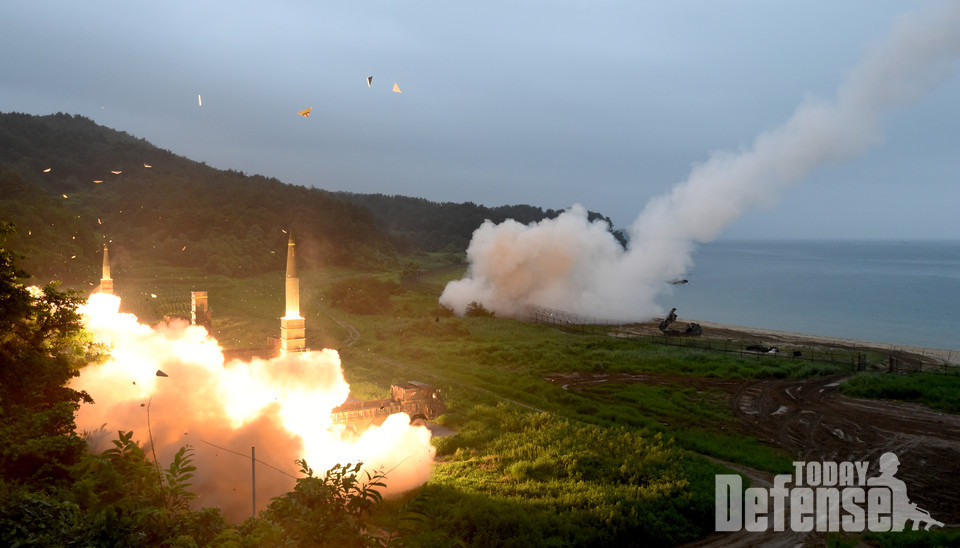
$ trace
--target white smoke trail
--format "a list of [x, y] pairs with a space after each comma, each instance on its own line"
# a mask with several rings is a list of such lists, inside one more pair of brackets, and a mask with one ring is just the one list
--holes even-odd
[[833, 102], [809, 100], [800, 105], [784, 125], [758, 136], [750, 148], [735, 153], [719, 152], [693, 168], [688, 179], [648, 203], [629, 229], [629, 249], [620, 252], [603, 224], [588, 222], [584, 209], [576, 205], [556, 219], [524, 226], [510, 220], [498, 226], [487, 222], [476, 231], [468, 249], [469, 269], [464, 279], [448, 283], [439, 301], [461, 315], [473, 300], [503, 316], [521, 317], [527, 304], [532, 304], [619, 320], [646, 320], [660, 312], [654, 298], [668, 287], [667, 281], [686, 274], [695, 244], [709, 242], [752, 207], [773, 202], [783, 190], [822, 164], [850, 159], [881, 141], [879, 125], [887, 111], [914, 102], [953, 73], [960, 51], [960, 2], [942, 2], [925, 12], [898, 17], [886, 41], [875, 46], [838, 87]]
[[71, 385], [89, 393], [96, 403], [82, 406], [75, 417], [79, 429], [94, 433], [91, 439], [92, 450], [102, 452], [119, 431], [133, 430], [137, 440], [149, 446], [150, 434], [161, 465], [169, 463], [174, 453], [185, 444], [193, 446], [197, 471], [192, 489], [199, 494], [198, 505], [221, 507], [227, 516], [238, 521], [251, 515], [251, 472], [250, 449], [255, 446], [257, 457], [284, 472], [261, 465], [257, 477], [258, 508], [262, 509], [270, 499], [292, 489], [298, 471], [294, 461], [303, 457], [318, 474], [335, 464], [362, 461], [367, 471], [390, 470], [385, 494], [400, 493], [428, 481], [434, 453], [427, 428], [411, 426], [406, 414], [392, 415], [383, 425], [365, 431], [357, 440], [344, 435], [343, 428], [331, 424], [330, 410], [345, 401], [350, 391], [341, 371], [339, 355], [332, 350], [289, 354], [268, 360], [236, 361], [225, 363], [221, 348], [205, 329], [182, 321], [150, 327], [139, 323], [134, 315], [118, 313], [119, 297], [95, 293], [80, 311], [86, 328], [111, 350], [107, 362], [85, 367]]

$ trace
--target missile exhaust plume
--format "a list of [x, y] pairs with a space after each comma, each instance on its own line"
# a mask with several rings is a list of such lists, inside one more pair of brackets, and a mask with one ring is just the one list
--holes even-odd
[[476, 230], [467, 252], [469, 266], [465, 278], [448, 283], [439, 301], [461, 315], [474, 300], [502, 316], [523, 317], [525, 307], [531, 304], [618, 320], [647, 320], [662, 311], [654, 299], [669, 287], [668, 281], [686, 274], [696, 244], [712, 241], [749, 209], [774, 203], [781, 192], [823, 164], [853, 159], [881, 141], [881, 120], [888, 111], [912, 103], [953, 74], [960, 52], [960, 2], [940, 2], [927, 11], [897, 18], [886, 40], [874, 46], [840, 84], [832, 101], [805, 100], [783, 125], [759, 135], [749, 148], [736, 152], [717, 152], [691, 170], [690, 176], [667, 193], [651, 200], [628, 229], [629, 245], [621, 250], [603, 222], [589, 222], [585, 210], [577, 205], [553, 219], [525, 226], [510, 220], [496, 226], [488, 221]]
[[86, 330], [111, 349], [105, 363], [88, 365], [74, 381], [73, 388], [87, 391], [96, 403], [81, 406], [76, 418], [78, 428], [88, 432], [93, 453], [107, 449], [119, 430], [134, 430], [135, 438], [147, 448], [151, 439], [161, 466], [167, 465], [180, 447], [191, 444], [197, 469], [191, 490], [198, 494], [196, 505], [221, 507], [228, 518], [239, 520], [249, 517], [251, 496], [251, 446], [259, 459], [256, 488], [258, 508], [262, 510], [271, 499], [293, 489], [298, 471], [295, 461], [303, 457], [318, 474], [337, 464], [364, 462], [365, 471], [388, 471], [386, 495], [413, 489], [428, 480], [434, 452], [427, 428], [411, 426], [409, 416], [400, 413], [355, 437], [347, 433], [342, 425], [331, 424], [331, 410], [345, 401], [350, 389], [343, 376], [338, 353], [332, 350], [288, 353], [275, 358], [225, 362], [221, 347], [202, 327], [177, 320], [152, 327], [140, 323], [134, 315], [119, 313], [120, 298], [113, 295], [94, 294], [80, 310]]

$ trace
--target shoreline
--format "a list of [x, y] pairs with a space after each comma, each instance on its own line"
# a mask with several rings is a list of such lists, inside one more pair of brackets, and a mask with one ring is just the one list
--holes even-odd
[[[786, 345], [802, 347], [823, 347], [872, 350], [890, 354], [906, 354], [920, 358], [922, 362], [934, 365], [960, 365], [960, 350], [952, 349], [943, 349], [896, 344], [790, 332], [771, 329], [743, 326], [679, 317], [673, 324], [673, 329], [684, 328], [691, 323], [698, 323], [703, 331], [701, 337], [719, 339], [750, 341], [769, 346]], [[658, 318], [651, 322], [632, 324], [640, 327], [643, 335], [660, 335]]]

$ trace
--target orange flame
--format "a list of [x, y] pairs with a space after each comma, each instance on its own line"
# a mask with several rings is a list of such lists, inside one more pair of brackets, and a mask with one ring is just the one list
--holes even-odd
[[[233, 519], [245, 518], [251, 503], [239, 493], [250, 492], [250, 461], [232, 453], [246, 454], [253, 445], [259, 457], [285, 472], [257, 473], [257, 489], [261, 509], [270, 498], [292, 489], [295, 459], [304, 458], [318, 472], [340, 463], [364, 461], [364, 469], [388, 471], [387, 496], [417, 487], [429, 478], [434, 451], [427, 428], [411, 426], [409, 416], [400, 413], [357, 436], [345, 436], [343, 426], [331, 424], [330, 411], [348, 398], [349, 386], [344, 379], [338, 352], [331, 350], [290, 353], [272, 359], [234, 360], [226, 363], [220, 345], [203, 327], [176, 320], [151, 327], [139, 322], [135, 315], [119, 313], [120, 297], [97, 293], [80, 309], [86, 329], [111, 349], [106, 362], [84, 368], [72, 387], [89, 392], [96, 404], [82, 406], [77, 415], [77, 426], [90, 432], [92, 450], [102, 450], [118, 430], [134, 430], [137, 438], [148, 444], [148, 427], [162, 465], [182, 444], [191, 443], [200, 473], [194, 483], [200, 506], [218, 505]], [[156, 375], [161, 369], [167, 377]]]

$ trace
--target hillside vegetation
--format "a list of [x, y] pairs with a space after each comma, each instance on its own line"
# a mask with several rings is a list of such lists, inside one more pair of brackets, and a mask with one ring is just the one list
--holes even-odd
[[[406, 245], [408, 250], [417, 250], [431, 252], [457, 252], [466, 249], [474, 231], [485, 219], [499, 224], [508, 218], [526, 224], [558, 216], [562, 211], [525, 205], [510, 205], [494, 207], [486, 207], [469, 202], [461, 203], [436, 203], [422, 198], [377, 194], [361, 194], [338, 192], [336, 196], [355, 204], [366, 207], [375, 213], [378, 224]], [[589, 221], [602, 220], [612, 227], [612, 221], [600, 213], [588, 212]], [[620, 230], [612, 232], [622, 245], [626, 245], [625, 237]]]
[[238, 276], [282, 269], [287, 237], [281, 230], [294, 230], [304, 259], [327, 264], [373, 265], [394, 255], [393, 243], [375, 226], [371, 212], [337, 199], [325, 191], [284, 184], [274, 179], [217, 169], [175, 155], [125, 133], [104, 128], [83, 117], [60, 114], [39, 117], [19, 114], [0, 115], [0, 186], [3, 196], [0, 217], [13, 221], [20, 229], [10, 243], [31, 258], [26, 266], [39, 277], [73, 282], [98, 278], [101, 245], [108, 241], [118, 269], [141, 263], [201, 267], [205, 272]]
[[528, 224], [560, 213], [526, 205], [489, 208], [471, 203], [437, 203], [418, 198], [329, 192], [321, 189], [286, 184], [272, 178], [216, 169], [154, 146], [127, 133], [100, 126], [88, 118], [60, 113], [44, 116], [0, 112], [0, 218], [16, 223], [18, 232], [10, 236], [10, 245], [28, 257], [24, 266], [40, 280], [60, 280], [69, 285], [91, 284], [98, 279], [102, 245], [109, 242], [116, 271], [142, 265], [192, 267], [214, 275], [247, 276], [283, 269], [288, 229], [296, 234], [299, 256], [305, 265], [339, 265], [371, 270], [395, 262], [398, 252], [411, 253], [439, 250], [463, 253], [474, 230], [486, 219], [500, 222], [509, 217]]
[[[42, 397], [35, 409], [20, 404], [13, 383], [1, 383], [0, 408], [11, 444], [0, 453], [0, 542], [54, 546], [69, 537], [79, 545], [269, 546], [282, 545], [384, 546], [670, 546], [699, 538], [713, 530], [714, 474], [726, 471], [715, 459], [773, 472], [790, 472], [793, 456], [765, 445], [740, 426], [723, 393], [686, 382], [698, 378], [749, 379], [832, 373], [834, 369], [805, 370], [786, 357], [747, 357], [584, 334], [484, 315], [456, 319], [436, 304], [444, 284], [463, 271], [444, 254], [419, 256], [419, 275], [412, 280], [406, 263], [376, 272], [338, 265], [301, 271], [301, 295], [309, 348], [338, 348], [352, 395], [362, 399], [385, 398], [391, 384], [411, 380], [428, 382], [441, 389], [448, 411], [437, 420], [453, 434], [432, 439], [438, 453], [430, 482], [398, 499], [380, 502], [376, 485], [350, 475], [351, 465], [315, 474], [303, 462], [295, 490], [273, 500], [267, 510], [239, 524], [226, 521], [218, 508], [202, 508], [191, 491], [190, 476], [209, 472], [195, 469], [191, 458], [209, 447], [186, 447], [171, 461], [155, 463], [129, 433], [119, 432], [113, 448], [101, 454], [89, 454], [74, 428], [71, 411], [82, 394], [54, 390], [87, 360], [82, 348], [57, 354], [74, 358], [42, 365], [49, 375], [31, 377], [30, 393]], [[128, 308], [149, 323], [187, 309], [190, 289], [209, 289], [214, 334], [225, 348], [254, 345], [278, 331], [277, 316], [282, 309], [284, 287], [274, 272], [241, 278], [204, 274], [199, 268], [135, 268], [114, 280]], [[580, 372], [642, 373], [673, 378], [667, 385], [612, 383], [571, 391], [547, 379], [552, 374]], [[29, 293], [10, 281], [22, 274], [0, 244], [2, 282], [27, 301]], [[914, 545], [956, 545], [956, 533], [935, 530]], [[4, 318], [19, 321], [25, 334], [48, 324], [15, 317], [19, 306], [5, 306]], [[41, 456], [48, 465], [31, 475], [19, 474], [17, 464]], [[51, 337], [24, 337], [8, 341], [18, 352], [26, 343], [47, 345]], [[17, 359], [4, 366], [15, 376], [34, 363]], [[72, 314], [66, 342], [81, 345]], [[58, 431], [32, 427], [56, 419]], [[63, 298], [49, 287], [45, 299]]]

